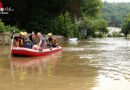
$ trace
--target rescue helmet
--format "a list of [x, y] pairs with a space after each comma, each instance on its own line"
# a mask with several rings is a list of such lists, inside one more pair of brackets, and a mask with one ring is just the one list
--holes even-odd
[[19, 34], [24, 36], [24, 34], [25, 33], [21, 32]]
[[27, 36], [27, 32], [23, 32], [25, 36], [26, 34]]
[[48, 33], [48, 36], [52, 36], [52, 33]]

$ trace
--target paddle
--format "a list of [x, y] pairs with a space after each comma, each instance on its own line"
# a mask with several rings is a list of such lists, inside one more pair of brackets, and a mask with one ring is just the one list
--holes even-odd
[[13, 43], [15, 30], [14, 30], [12, 38], [11, 45], [10, 52], [8, 56], [10, 61], [11, 70], [13, 81], [14, 79], [14, 73], [12, 63], [11, 56], [10, 58], [13, 46]]
[[14, 30], [12, 38], [10, 51], [9, 56], [11, 56], [11, 52], [13, 47], [14, 36], [15, 30]]

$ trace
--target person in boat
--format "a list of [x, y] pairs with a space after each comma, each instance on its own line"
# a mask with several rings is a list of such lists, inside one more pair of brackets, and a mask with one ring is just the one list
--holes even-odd
[[50, 47], [57, 47], [58, 46], [58, 42], [57, 44], [55, 37], [52, 36], [52, 33], [48, 33], [48, 38], [50, 45]]
[[24, 32], [24, 37], [23, 37], [25, 41], [25, 44], [22, 46], [28, 48], [32, 48], [33, 44], [32, 44], [30, 39], [29, 41], [29, 38], [27, 36], [27, 32]]
[[44, 36], [47, 44], [47, 48], [50, 48], [50, 43], [48, 37], [48, 35], [47, 37], [44, 33], [43, 36], [43, 38]]
[[[14, 36], [14, 38], [13, 37], [13, 35], [11, 36], [11, 40], [13, 38], [14, 40], [15, 38], [16, 42], [16, 47], [23, 47], [25, 44], [24, 34], [25, 33], [21, 32], [20, 31], [19, 36]], [[13, 32], [13, 34], [14, 34], [14, 33]]]
[[35, 34], [36, 33], [32, 32], [29, 38], [34, 46], [35, 43], [36, 45], [35, 38]]
[[40, 32], [39, 33], [38, 31], [37, 36], [39, 39], [39, 44], [38, 45], [34, 45], [33, 48], [33, 49], [42, 51], [42, 49], [47, 48], [47, 45], [45, 37], [44, 38]]

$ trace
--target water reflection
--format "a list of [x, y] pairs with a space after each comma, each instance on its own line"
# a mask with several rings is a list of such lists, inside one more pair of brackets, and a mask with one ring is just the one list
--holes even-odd
[[[89, 51], [93, 51], [93, 53], [88, 53], [87, 55], [85, 54], [80, 55], [80, 58], [86, 58], [90, 60], [92, 61], [88, 64], [94, 66], [100, 67], [103, 68], [99, 70], [100, 74], [102, 74], [106, 76], [107, 77], [111, 78], [115, 80], [120, 80], [125, 79], [129, 80], [130, 78], [130, 70], [129, 72], [130, 68], [130, 60], [129, 62], [130, 58], [129, 54], [130, 52], [130, 41], [123, 39], [119, 38], [121, 39], [115, 38], [116, 39], [110, 38], [106, 39], [100, 39], [100, 41], [97, 39], [89, 41], [85, 41], [91, 43], [93, 45], [96, 45], [94, 44], [92, 43], [97, 43], [95, 44], [97, 45], [93, 47], [91, 46], [85, 46], [87, 47], [83, 46]], [[99, 53], [94, 53], [94, 51], [98, 52]]]
[[79, 41], [78, 42], [78, 38], [70, 38], [69, 40], [68, 38], [68, 43], [73, 45], [77, 45]]
[[[41, 88], [45, 88], [48, 90], [49, 90], [49, 87], [53, 88], [53, 90], [57, 90], [57, 88], [59, 88], [63, 90], [67, 89], [70, 90], [81, 90], [79, 89], [85, 90], [89, 90], [93, 87], [95, 86], [95, 79], [98, 75], [98, 72], [99, 68], [91, 66], [92, 65], [82, 65], [79, 63], [83, 63], [86, 61], [82, 60], [82, 62], [79, 58], [79, 56], [71, 55], [71, 57], [69, 52], [63, 51], [62, 55], [61, 57], [61, 52], [56, 53], [48, 56], [42, 57], [24, 58], [26, 57], [12, 57], [12, 62], [14, 74], [15, 80], [15, 85], [21, 85], [25, 87], [24, 89], [28, 87], [24, 86], [27, 84], [32, 87], [34, 87], [31, 85], [33, 81], [34, 82], [38, 84], [36, 85], [39, 86]], [[43, 84], [45, 85], [42, 85]]]
[[[97, 76], [95, 80], [97, 79], [97, 83], [94, 83], [97, 85], [95, 89], [94, 87], [94, 90], [129, 90], [130, 87], [125, 87], [124, 85], [129, 86], [130, 82], [130, 46], [130, 41], [122, 38], [107, 38], [105, 39], [92, 39], [84, 41], [82, 41], [76, 46], [66, 46], [64, 49], [64, 51], [69, 52], [70, 55], [77, 56], [79, 57], [81, 61], [85, 61], [78, 64], [83, 65], [89, 65], [92, 67], [98, 67], [99, 69], [97, 70], [99, 74], [99, 76]], [[110, 86], [112, 85], [108, 83], [112, 83], [115, 84], [112, 86]], [[111, 88], [107, 89], [108, 87], [112, 87]], [[116, 89], [114, 87], [116, 84]], [[106, 84], [104, 82], [105, 80]], [[107, 81], [108, 79], [108, 82]], [[122, 83], [123, 81], [123, 84]]]
[[55, 67], [57, 63], [58, 58], [60, 58], [62, 54], [62, 52], [57, 52], [57, 53], [45, 56], [39, 57], [25, 57], [27, 58], [23, 57], [12, 57], [12, 63], [14, 72], [14, 76], [17, 76], [15, 77], [20, 79], [18, 80], [24, 80], [28, 78], [28, 74], [31, 75], [37, 74], [38, 76], [42, 76], [44, 74], [48, 75], [46, 76], [51, 76], [55, 71]]
[[[4, 51], [0, 53], [0, 90], [8, 90], [9, 88], [12, 90], [18, 90], [16, 89], [25, 90], [44, 90], [42, 89], [49, 90], [58, 90], [56, 89], [63, 90], [116, 90], [130, 90], [130, 54], [130, 41], [120, 38], [107, 38], [105, 39], [93, 39], [82, 41], [75, 45], [70, 44], [67, 42], [63, 42], [62, 44], [63, 50], [61, 55], [61, 52], [46, 56], [42, 57], [12, 57], [12, 65], [13, 67], [14, 68], [10, 69], [10, 61], [8, 57], [8, 50], [10, 50], [6, 47], [0, 47], [0, 51]], [[15, 73], [13, 74], [14, 78], [13, 82], [12, 82], [10, 70]]]

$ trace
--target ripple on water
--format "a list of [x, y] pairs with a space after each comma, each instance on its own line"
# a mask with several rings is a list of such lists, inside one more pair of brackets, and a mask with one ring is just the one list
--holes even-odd
[[[129, 56], [130, 52], [130, 41], [123, 39], [103, 39], [99, 40], [97, 39], [94, 41], [85, 41], [90, 44], [87, 46], [88, 45], [83, 45], [83, 46], [88, 53], [86, 54], [87, 53], [79, 55], [78, 55], [80, 59], [83, 59], [90, 60], [88, 64], [95, 67], [95, 66], [97, 67], [101, 67], [101, 68], [98, 72], [105, 76], [109, 77], [115, 80], [125, 79], [129, 80], [130, 78], [130, 54]], [[95, 50], [96, 52], [96, 53], [94, 52]]]
[[71, 47], [67, 48], [69, 47], [65, 48], [64, 46], [63, 51], [84, 51], [85, 49], [86, 48], [81, 48]]

